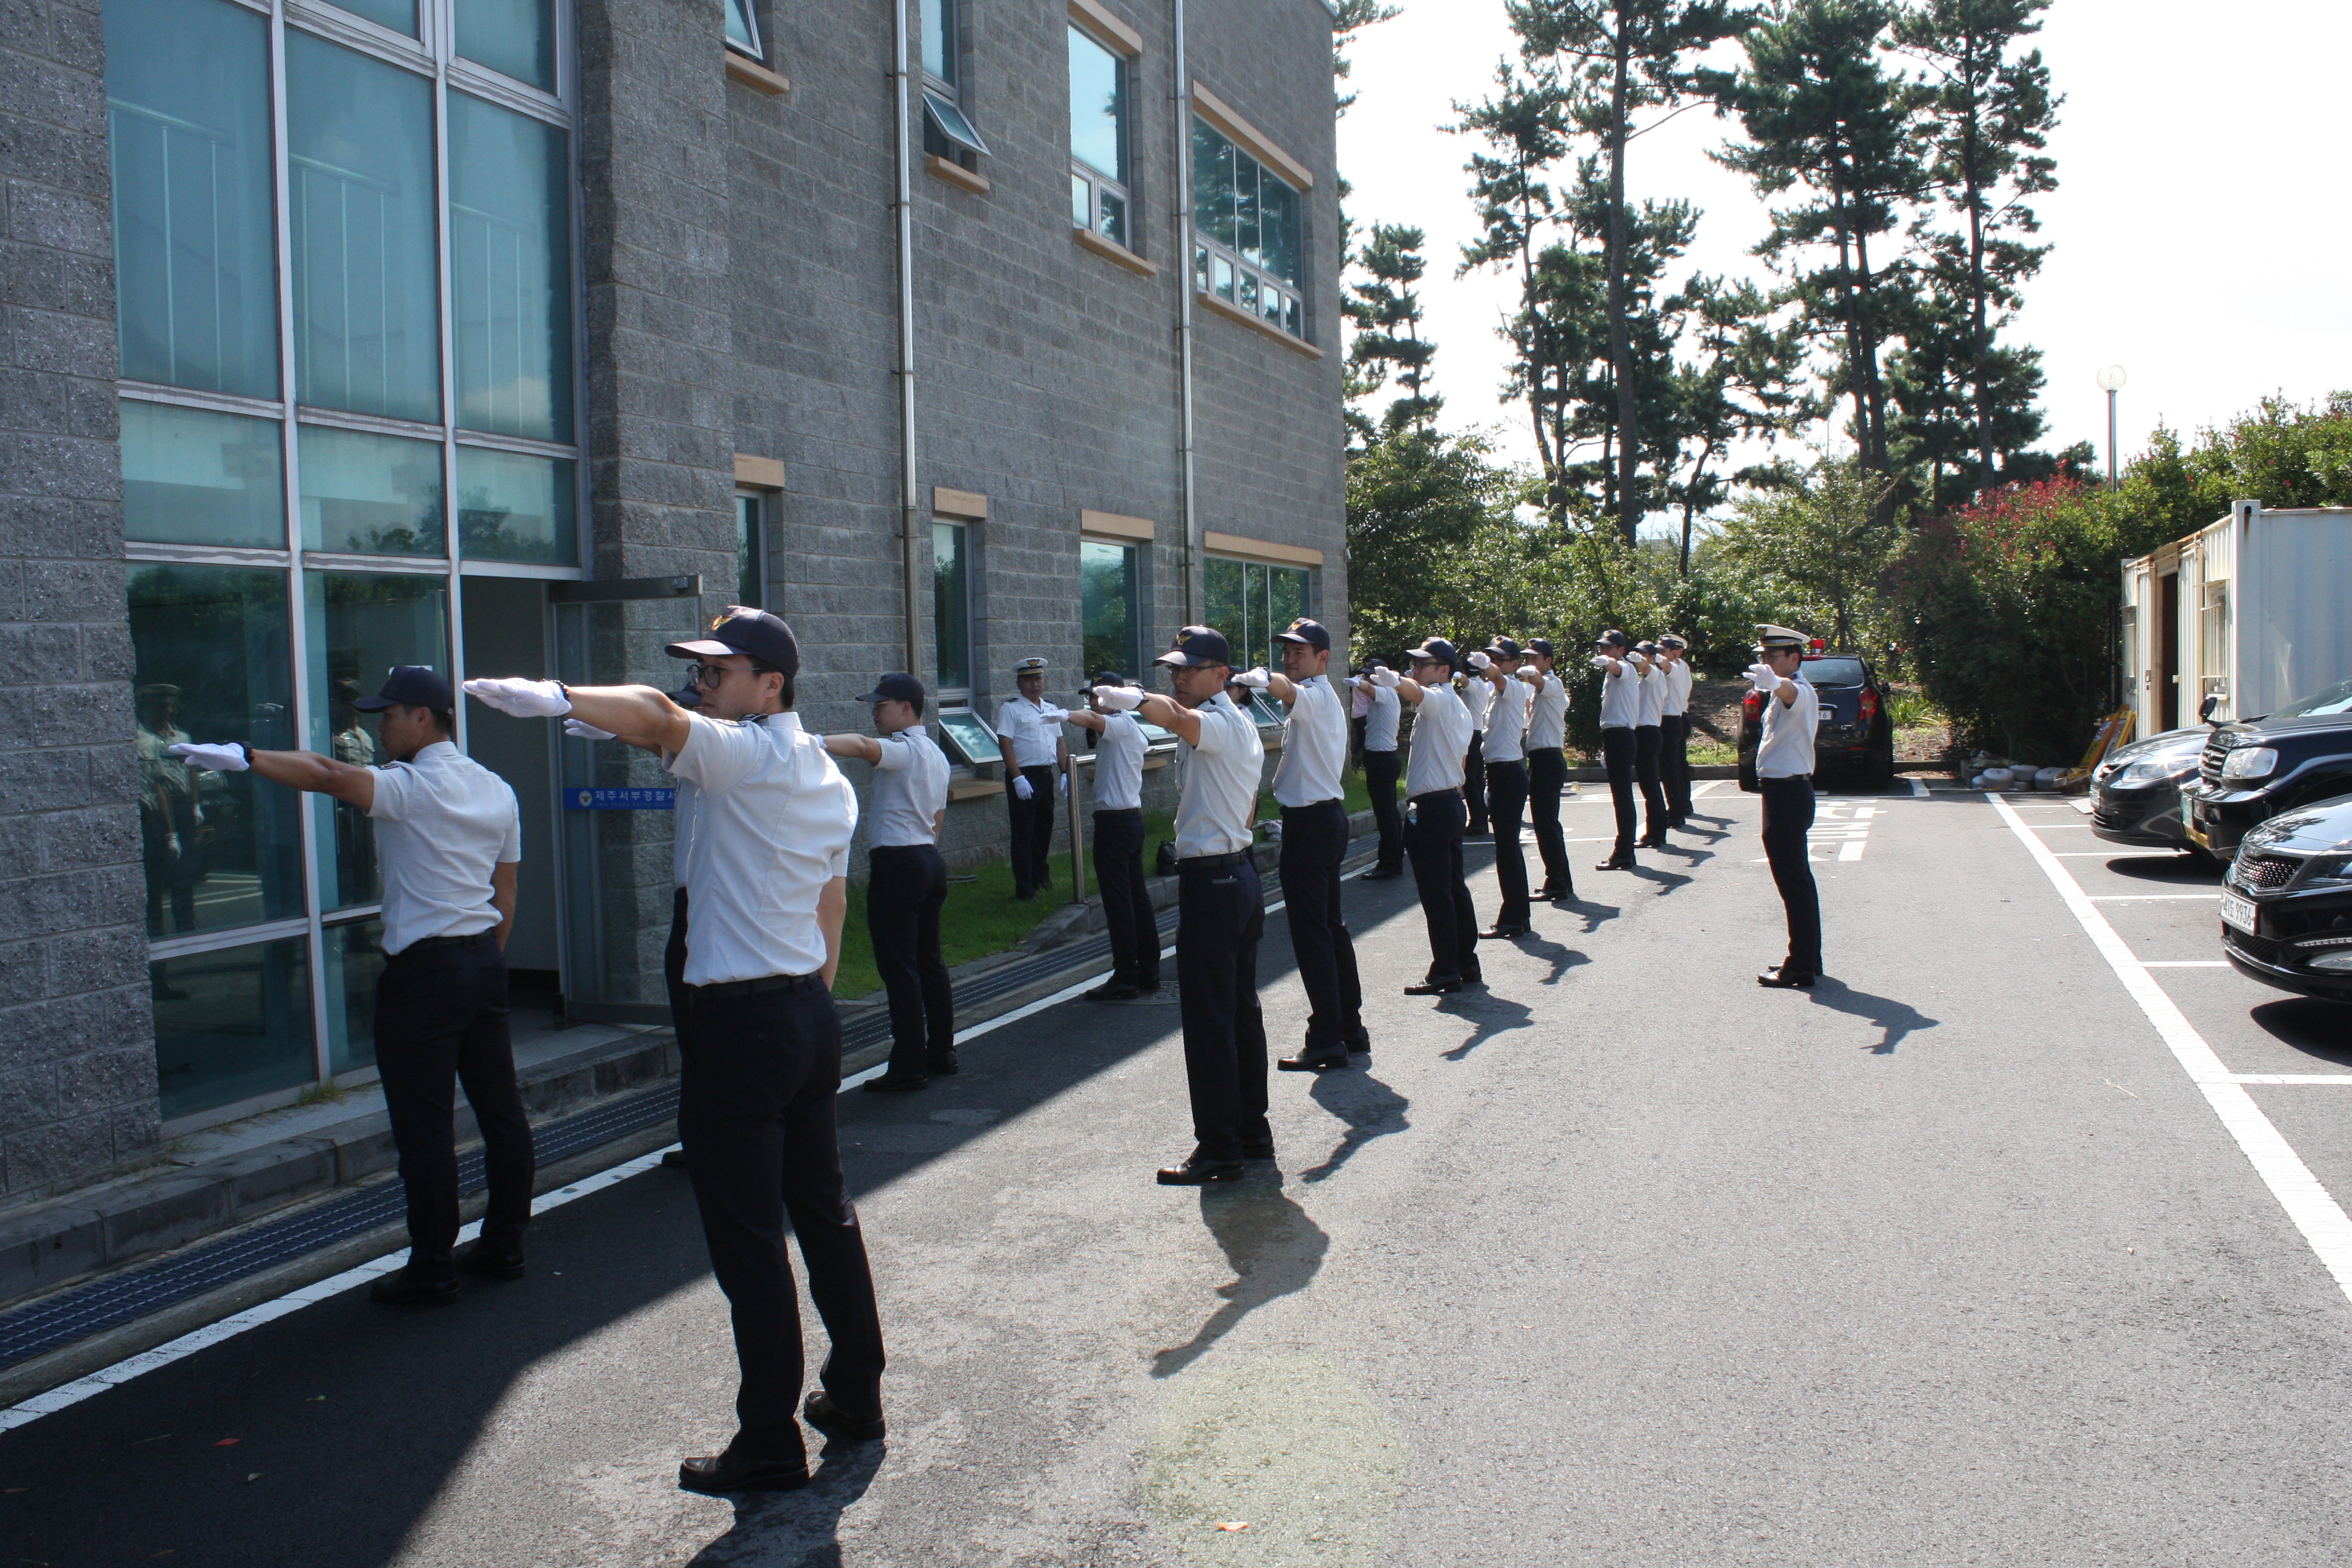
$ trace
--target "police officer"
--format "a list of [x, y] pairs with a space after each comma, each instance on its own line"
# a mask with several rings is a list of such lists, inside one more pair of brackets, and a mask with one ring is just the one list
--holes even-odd
[[1149, 743], [1133, 714], [1110, 705], [1106, 693], [1129, 689], [1128, 679], [1114, 670], [1097, 674], [1087, 710], [1071, 712], [1070, 722], [1095, 732], [1093, 865], [1111, 946], [1113, 965], [1110, 978], [1085, 994], [1092, 1001], [1129, 1001], [1158, 992], [1160, 983], [1160, 946], [1157, 916], [1145, 883], [1143, 858], [1145, 826], [1140, 788]]
[[1182, 782], [1175, 825], [1181, 914], [1176, 942], [1181, 1024], [1196, 1147], [1184, 1163], [1158, 1171], [1160, 1184], [1192, 1186], [1240, 1178], [1247, 1158], [1272, 1158], [1275, 1150], [1267, 1117], [1267, 1047], [1256, 987], [1256, 953], [1264, 924], [1262, 887], [1249, 847], [1264, 756], [1255, 721], [1223, 689], [1233, 672], [1227, 638], [1212, 628], [1195, 626], [1180, 629], [1171, 650], [1155, 661], [1170, 668], [1173, 699], [1128, 687], [1097, 689], [1101, 701], [1175, 732]]
[[1051, 885], [1050, 852], [1053, 834], [1054, 797], [1057, 786], [1066, 791], [1067, 748], [1060, 729], [1068, 717], [1066, 710], [1044, 702], [1046, 660], [1033, 656], [1015, 665], [1017, 695], [1002, 704], [996, 726], [1005, 774], [1010, 830], [1009, 854], [1018, 900], [1028, 900]]
[[1640, 708], [1635, 728], [1635, 774], [1643, 805], [1642, 847], [1666, 848], [1666, 807], [1660, 768], [1663, 708], [1666, 689], [1663, 665], [1656, 643], [1644, 639], [1634, 651], [1643, 662], [1642, 677], [1635, 689]]
[[[399, 1304], [445, 1301], [456, 1296], [459, 1271], [502, 1279], [520, 1278], [535, 1167], [532, 1136], [518, 1091], [509, 1029], [508, 974], [502, 952], [514, 913], [520, 842], [517, 797], [504, 780], [457, 751], [453, 740], [455, 695], [448, 680], [425, 666], [394, 668], [380, 694], [353, 701], [357, 711], [382, 714], [378, 737], [386, 764], [361, 767], [303, 751], [256, 751], [243, 744], [173, 743], [167, 752], [200, 769], [243, 771], [348, 804], [373, 822], [383, 893], [383, 968], [377, 984], [374, 1031], [377, 1063], [406, 1195], [411, 1250], [407, 1265], [371, 1286], [373, 1300]], [[488, 1199], [480, 1238], [458, 1250], [459, 1186], [453, 1123], [455, 1086], [461, 1081], [484, 1139]]]
[[1277, 1061], [1282, 1071], [1310, 1071], [1346, 1067], [1350, 1051], [1370, 1051], [1370, 1040], [1360, 1018], [1361, 996], [1356, 956], [1343, 914], [1340, 870], [1350, 836], [1343, 793], [1348, 735], [1346, 709], [1328, 679], [1330, 636], [1321, 623], [1302, 616], [1277, 637], [1285, 670], [1278, 674], [1253, 668], [1239, 679], [1253, 689], [1265, 689], [1287, 709], [1281, 755], [1272, 786], [1284, 815], [1278, 862], [1295, 960], [1310, 1007], [1303, 1051]]
[[1368, 706], [1364, 722], [1363, 758], [1366, 782], [1380, 841], [1375, 866], [1362, 876], [1365, 881], [1394, 879], [1403, 872], [1403, 825], [1395, 790], [1402, 773], [1398, 734], [1402, 707], [1393, 688], [1380, 684], [1374, 676], [1386, 666], [1375, 658], [1356, 679], [1356, 685], [1366, 696]]
[[1465, 811], [1462, 790], [1474, 730], [1470, 712], [1455, 694], [1453, 683], [1461, 657], [1450, 640], [1432, 636], [1407, 656], [1413, 675], [1406, 679], [1385, 668], [1374, 671], [1374, 679], [1415, 709], [1406, 786], [1409, 818], [1404, 839], [1424, 918], [1433, 959], [1423, 981], [1404, 987], [1407, 995], [1444, 994], [1482, 983], [1475, 913], [1465, 876], [1463, 845]]
[[1479, 934], [1486, 940], [1512, 940], [1528, 933], [1530, 921], [1529, 887], [1519, 833], [1528, 788], [1524, 746], [1529, 692], [1516, 678], [1523, 656], [1520, 645], [1508, 637], [1497, 636], [1487, 649], [1469, 655], [1475, 683], [1485, 683], [1490, 694], [1482, 745], [1486, 773], [1488, 816], [1495, 844], [1495, 869], [1501, 901], [1494, 928]]
[[835, 1118], [842, 1034], [829, 988], [837, 966], [856, 797], [828, 753], [792, 711], [800, 654], [790, 628], [772, 614], [733, 605], [702, 639], [668, 645], [672, 657], [692, 659], [704, 706], [691, 712], [648, 687], [572, 688], [530, 679], [468, 680], [467, 692], [518, 717], [567, 715], [661, 755], [696, 806], [687, 879], [691, 910], [685, 983], [691, 994], [681, 1044], [680, 1124], [714, 1276], [730, 1305], [740, 1370], [737, 1435], [720, 1454], [684, 1461], [679, 1485], [704, 1492], [785, 1489], [806, 1484], [805, 1443], [793, 1414], [803, 1374], [801, 1326], [784, 1235], [795, 1234], [833, 1349], [803, 1414], [811, 1425], [845, 1440], [881, 1437], [884, 1352], [862, 1231], [843, 1186]]
[[947, 893], [947, 868], [937, 845], [948, 797], [949, 761], [921, 723], [927, 696], [921, 682], [909, 673], [885, 674], [860, 700], [870, 705], [877, 737], [833, 733], [824, 742], [831, 755], [862, 758], [875, 766], [866, 814], [869, 836], [867, 921], [875, 960], [886, 988], [894, 1041], [887, 1069], [863, 1086], [869, 1092], [893, 1092], [924, 1089], [932, 1076], [958, 1072], [951, 984], [941, 952], [940, 920]]
[[1668, 633], [1657, 639], [1665, 684], [1661, 715], [1661, 774], [1667, 805], [1667, 826], [1685, 829], [1692, 802], [1690, 767], [1687, 756], [1689, 727], [1688, 704], [1694, 679], [1686, 657], [1686, 641], [1676, 634]]
[[1543, 883], [1531, 896], [1534, 900], [1572, 903], [1575, 896], [1559, 816], [1561, 798], [1567, 781], [1564, 739], [1568, 693], [1556, 671], [1554, 648], [1548, 638], [1535, 637], [1527, 644], [1527, 658], [1517, 675], [1530, 689], [1527, 747], [1530, 816], [1544, 874]]
[[1635, 839], [1634, 788], [1637, 726], [1642, 710], [1640, 685], [1648, 667], [1621, 630], [1608, 629], [1595, 640], [1591, 665], [1603, 673], [1601, 720], [1604, 763], [1613, 806], [1616, 832], [1612, 854], [1596, 868], [1602, 870], [1633, 869]]
[[1810, 988], [1822, 972], [1822, 931], [1817, 887], [1811, 868], [1808, 836], [1816, 810], [1812, 783], [1819, 707], [1817, 693], [1801, 674], [1801, 655], [1809, 641], [1801, 632], [1761, 623], [1757, 627], [1759, 662], [1747, 672], [1765, 699], [1763, 725], [1755, 763], [1762, 797], [1762, 838], [1770, 869], [1787, 910], [1788, 947], [1785, 959], [1758, 975], [1759, 985], [1775, 988]]
[[1465, 837], [1486, 837], [1491, 831], [1484, 757], [1484, 732], [1492, 700], [1492, 687], [1465, 665], [1458, 670], [1455, 683], [1456, 694], [1471, 718], [1472, 727], [1465, 765], [1463, 789], [1467, 816]]

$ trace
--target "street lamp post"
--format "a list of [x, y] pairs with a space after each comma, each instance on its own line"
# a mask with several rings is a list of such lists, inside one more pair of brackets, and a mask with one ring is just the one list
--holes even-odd
[[2106, 489], [2112, 492], [2117, 486], [2116, 442], [2117, 438], [2117, 412], [2116, 395], [2126, 383], [2126, 372], [2120, 364], [2110, 364], [2098, 373], [2096, 383], [2107, 396], [2107, 466]]

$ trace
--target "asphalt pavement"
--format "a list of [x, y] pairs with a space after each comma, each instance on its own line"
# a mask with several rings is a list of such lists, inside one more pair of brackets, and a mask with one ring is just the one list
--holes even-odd
[[[531, 1276], [427, 1311], [388, 1311], [347, 1290], [0, 1434], [0, 1564], [2339, 1564], [2352, 1558], [2347, 1478], [2351, 1249], [2326, 1217], [2352, 1190], [2352, 1042], [2341, 1011], [2271, 994], [2218, 963], [2215, 878], [2169, 857], [2112, 856], [2060, 801], [1998, 807], [1978, 794], [1825, 795], [1816, 837], [1831, 976], [1810, 994], [1759, 990], [1781, 933], [1750, 796], [1708, 788], [1696, 826], [1633, 873], [1599, 872], [1606, 794], [1590, 787], [1568, 810], [1580, 903], [1537, 910], [1534, 937], [1486, 949], [1486, 990], [1431, 1001], [1400, 994], [1427, 961], [1410, 881], [1349, 885], [1375, 1047], [1369, 1068], [1274, 1079], [1278, 1170], [1208, 1191], [1157, 1188], [1151, 1169], [1189, 1151], [1175, 1007], [1064, 1003], [971, 1041], [963, 1074], [916, 1097], [844, 1096], [844, 1148], [872, 1249], [891, 1353], [887, 1443], [827, 1447], [809, 1490], [734, 1503], [677, 1491], [677, 1458], [713, 1450], [731, 1430], [732, 1349], [683, 1178], [648, 1170], [548, 1212], [531, 1231]], [[1263, 994], [1277, 1047], [1295, 1047], [1305, 1016], [1280, 914], [1269, 918]], [[1494, 911], [1485, 850], [1472, 890]]]

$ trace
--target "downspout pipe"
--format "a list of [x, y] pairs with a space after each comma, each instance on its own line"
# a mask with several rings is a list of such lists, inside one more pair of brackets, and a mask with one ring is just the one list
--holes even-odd
[[896, 237], [898, 330], [898, 363], [901, 432], [901, 539], [906, 670], [920, 679], [922, 639], [920, 604], [919, 547], [922, 512], [918, 490], [913, 274], [910, 45], [907, 0], [888, 0], [893, 11], [894, 68], [892, 72], [896, 110]]
[[1199, 623], [1198, 595], [1202, 593], [1195, 471], [1193, 253], [1191, 149], [1192, 116], [1187, 60], [1185, 0], [1173, 0], [1173, 98], [1176, 123], [1175, 223], [1179, 244], [1176, 274], [1179, 307], [1177, 332], [1180, 362], [1181, 560], [1183, 625]]

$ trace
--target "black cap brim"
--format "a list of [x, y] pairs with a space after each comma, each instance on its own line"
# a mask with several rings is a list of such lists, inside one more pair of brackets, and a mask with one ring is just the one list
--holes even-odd
[[349, 705], [356, 710], [372, 713], [383, 711], [400, 704], [394, 700], [380, 696], [369, 696], [353, 700]]
[[666, 652], [671, 657], [680, 658], [709, 657], [723, 657], [743, 653], [741, 649], [714, 639], [698, 639], [667, 645]]

